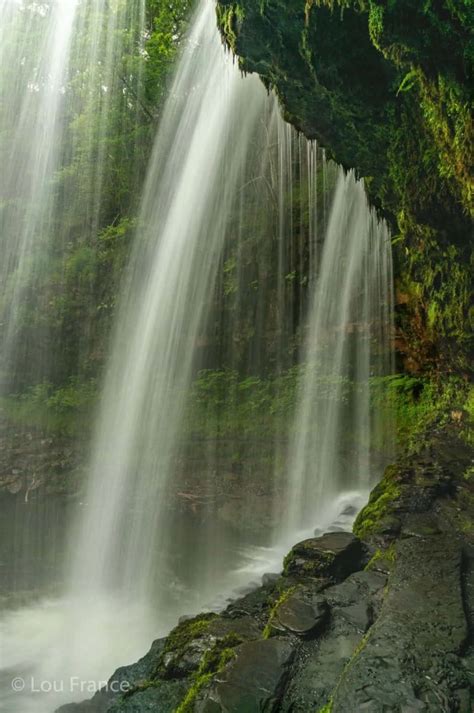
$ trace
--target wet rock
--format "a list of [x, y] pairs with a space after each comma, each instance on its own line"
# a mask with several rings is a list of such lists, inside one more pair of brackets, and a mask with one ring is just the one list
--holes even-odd
[[202, 659], [206, 651], [212, 646], [213, 640], [209, 635], [204, 635], [192, 640], [185, 646], [184, 650], [176, 651], [170, 651], [165, 653], [162, 660], [163, 674], [166, 678], [184, 678], [190, 675], [197, 670]]
[[52, 438], [45, 438], [40, 429], [27, 432], [20, 426], [8, 420], [4, 415], [0, 413], [0, 494], [21, 498], [25, 502], [44, 496], [76, 493], [79, 485], [78, 480], [79, 471], [84, 459], [84, 443], [82, 439], [56, 435]]
[[401, 530], [402, 524], [400, 519], [392, 515], [387, 515], [381, 519], [379, 524], [378, 529], [381, 535], [394, 536], [398, 535]]
[[[57, 709], [56, 713], [108, 713], [112, 704], [116, 699], [121, 698], [123, 693], [145, 684], [152, 676], [158, 665], [165, 647], [166, 639], [158, 639], [153, 642], [147, 654], [133, 664], [121, 667], [115, 671], [108, 681], [107, 686], [96, 693], [91, 700], [79, 703], [67, 704]], [[132, 712], [133, 708], [122, 709]], [[135, 710], [149, 710], [145, 708], [140, 709]], [[164, 713], [166, 709], [162, 708]]]
[[222, 617], [214, 619], [210, 624], [208, 630], [209, 635], [216, 639], [222, 639], [232, 634], [236, 636], [243, 641], [251, 640], [259, 638], [262, 633], [262, 629], [255, 620], [255, 619], [249, 616], [244, 616], [230, 619]]
[[193, 619], [193, 616], [191, 615], [181, 615], [178, 620], [178, 624], [181, 624], [187, 621], [189, 621]]
[[262, 577], [262, 585], [264, 586], [273, 584], [280, 578], [280, 574], [276, 573], [264, 573]]
[[312, 639], [303, 641], [297, 652], [292, 669], [291, 678], [281, 702], [281, 713], [306, 713], [310, 711], [319, 711], [329, 700], [346, 666], [361, 643], [365, 629], [372, 619], [372, 612], [377, 608], [386, 580], [385, 576], [369, 571], [352, 573], [343, 583], [331, 586], [324, 590], [324, 597], [330, 608], [330, 616], [322, 635]]
[[371, 630], [338, 683], [334, 696], [333, 713], [351, 713], [371, 705], [374, 710], [426, 710], [434, 713], [457, 709], [457, 691], [468, 687], [468, 682], [460, 657], [467, 635], [461, 586], [461, 546], [452, 536], [437, 535], [423, 539], [415, 537], [399, 541], [396, 547], [396, 566], [390, 578], [388, 590], [376, 624]]
[[147, 713], [153, 711], [153, 713], [174, 713], [186, 694], [187, 684], [182, 681], [163, 681], [156, 684], [114, 701], [111, 706], [107, 709], [107, 713]]
[[364, 634], [370, 626], [373, 620], [372, 609], [367, 602], [362, 601], [341, 609], [341, 616], [343, 617], [359, 631]]
[[440, 533], [441, 532], [434, 515], [430, 513], [418, 513], [415, 515], [411, 514], [407, 514], [403, 523], [402, 533], [404, 537], [425, 537]]
[[228, 617], [218, 617], [211, 614], [186, 620], [171, 633], [162, 656], [159, 661], [159, 667], [162, 677], [168, 680], [175, 678], [185, 678], [190, 676], [198, 670], [205, 654], [229, 637], [240, 642], [256, 639], [262, 635], [262, 627], [251, 617], [247, 615]]
[[321, 597], [317, 597], [310, 603], [302, 599], [300, 595], [294, 594], [284, 601], [276, 610], [273, 625], [277, 628], [302, 636], [309, 636], [314, 635], [321, 630], [328, 618], [329, 614], [329, 608], [325, 599]]
[[458, 702], [458, 709], [459, 713], [472, 713], [471, 702], [471, 697], [469, 688], [465, 688], [456, 691], [455, 696]]
[[328, 578], [333, 581], [341, 581], [354, 571], [361, 568], [365, 553], [361, 542], [351, 533], [342, 532], [326, 533], [321, 537], [304, 540], [293, 547], [289, 554], [285, 559], [284, 572], [287, 576], [312, 577]]
[[251, 616], [263, 626], [265, 625], [267, 618], [268, 603], [269, 597], [275, 586], [270, 584], [261, 587], [251, 592], [242, 598], [232, 601], [221, 616], [232, 618], [239, 618], [243, 616]]
[[239, 647], [237, 657], [220, 676], [218, 680], [207, 693], [205, 698], [196, 705], [196, 713], [216, 713], [220, 711], [228, 713], [255, 713], [277, 711], [281, 694], [288, 675], [289, 667], [294, 654], [294, 645], [289, 639], [274, 638], [246, 643]]
[[350, 504], [345, 507], [341, 513], [341, 515], [347, 516], [354, 517], [357, 515], [357, 508], [353, 505]]

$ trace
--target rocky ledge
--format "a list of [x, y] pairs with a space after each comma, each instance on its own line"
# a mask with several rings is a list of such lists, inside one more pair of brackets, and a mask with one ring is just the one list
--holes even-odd
[[474, 554], [472, 452], [453, 427], [432, 432], [417, 454], [389, 467], [355, 524], [354, 533], [335, 532], [296, 544], [285, 559], [282, 575], [265, 577], [262, 586], [232, 603], [221, 614], [209, 613], [181, 621], [168, 637], [156, 641], [140, 661], [115, 672], [110, 681], [127, 682], [130, 690], [119, 696], [103, 689], [90, 701], [61, 707], [61, 713], [140, 713], [144, 711], [187, 713], [251, 713], [258, 711], [352, 713], [356, 711], [413, 713], [417, 711], [471, 713], [474, 703], [474, 647], [472, 626], [474, 613]]
[[26, 503], [33, 499], [48, 496], [74, 495], [78, 490], [83, 479], [85, 470], [84, 465], [85, 440], [64, 435], [52, 434], [40, 428], [29, 428], [16, 424], [5, 416], [0, 409], [0, 497], [14, 496]]

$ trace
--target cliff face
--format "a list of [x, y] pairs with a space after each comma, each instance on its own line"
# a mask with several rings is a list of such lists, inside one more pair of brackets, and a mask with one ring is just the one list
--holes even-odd
[[266, 85], [277, 92], [286, 118], [309, 137], [317, 139], [337, 162], [348, 168], [353, 167], [364, 177], [370, 198], [392, 225], [397, 269], [398, 349], [408, 370], [466, 371], [472, 331], [472, 309], [470, 315], [470, 245], [474, 212], [472, 175], [473, 125], [470, 110], [472, 95], [469, 88], [474, 51], [469, 29], [474, 20], [474, 11], [470, 2], [419, 3], [414, 0], [399, 0], [392, 3], [357, 0], [263, 0], [218, 0], [218, 20], [225, 42], [238, 56], [241, 69], [259, 74]]

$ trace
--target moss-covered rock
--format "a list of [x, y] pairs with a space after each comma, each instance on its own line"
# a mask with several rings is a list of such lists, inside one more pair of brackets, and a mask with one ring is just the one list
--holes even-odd
[[450, 530], [468, 538], [474, 537], [474, 484], [470, 478], [464, 477], [471, 467], [473, 454], [472, 447], [465, 439], [461, 425], [451, 423], [441, 428], [434, 425], [424, 436], [416, 453], [406, 456], [387, 468], [381, 481], [372, 491], [368, 504], [358, 515], [354, 524], [354, 533], [368, 544], [383, 548], [375, 556], [387, 559], [389, 553], [384, 551], [399, 535], [424, 537], [435, 535], [441, 531]]
[[182, 622], [169, 634], [158, 667], [159, 674], [164, 678], [174, 678], [187, 675], [198, 668], [203, 654], [208, 647], [209, 633], [209, 627], [216, 615], [211, 613], [206, 613]]
[[284, 575], [292, 577], [296, 576], [300, 578], [313, 577], [329, 582], [340, 581], [359, 568], [364, 558], [364, 550], [360, 541], [349, 533], [341, 532], [327, 533], [321, 537], [307, 539], [295, 545], [284, 560]]
[[376, 534], [391, 534], [396, 535], [400, 531], [401, 525], [400, 521], [395, 515], [396, 505], [401, 492], [399, 483], [400, 475], [398, 467], [394, 466], [389, 466], [386, 470], [382, 481], [375, 487], [370, 496], [369, 502], [365, 508], [359, 513], [354, 524], [354, 531], [357, 536], [366, 539]]

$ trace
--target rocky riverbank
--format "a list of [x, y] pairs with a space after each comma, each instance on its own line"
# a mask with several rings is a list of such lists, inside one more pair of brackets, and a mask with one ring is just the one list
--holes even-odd
[[141, 661], [116, 671], [110, 681], [125, 682], [126, 693], [119, 696], [106, 688], [88, 702], [61, 707], [61, 713], [134, 713], [153, 710], [160, 713], [282, 711], [340, 713], [396, 711], [402, 713], [417, 711], [470, 713], [474, 702], [474, 646], [472, 625], [474, 613], [474, 509], [473, 454], [454, 423], [431, 431], [416, 454], [390, 466], [355, 523], [354, 533], [335, 532], [297, 544], [286, 557], [281, 575], [265, 576], [262, 586], [230, 604], [221, 614], [206, 613], [192, 619], [185, 619], [164, 639], [156, 640]]

